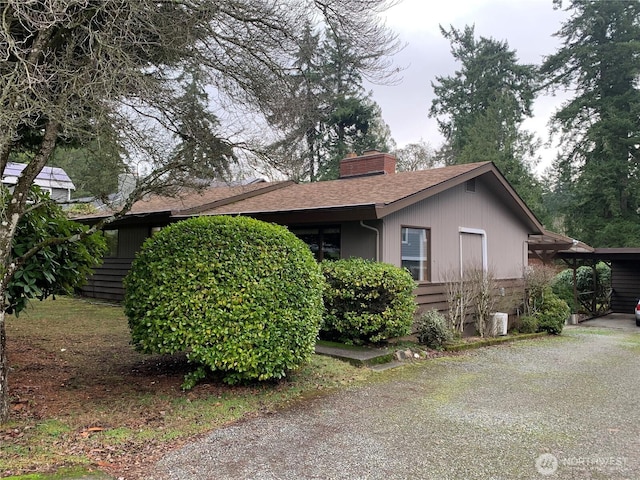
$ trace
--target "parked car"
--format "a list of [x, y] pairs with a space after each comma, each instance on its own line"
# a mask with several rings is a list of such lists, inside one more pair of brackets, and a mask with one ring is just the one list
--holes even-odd
[[638, 301], [635, 308], [635, 313], [636, 325], [640, 327], [640, 300], [638, 300]]

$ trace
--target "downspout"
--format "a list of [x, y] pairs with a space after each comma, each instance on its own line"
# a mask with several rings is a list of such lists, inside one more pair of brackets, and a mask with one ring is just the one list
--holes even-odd
[[375, 261], [379, 261], [379, 253], [380, 237], [380, 233], [379, 229], [376, 228], [365, 224], [363, 220], [360, 221], [360, 226], [361, 226], [366, 229], [373, 231], [376, 233], [376, 242], [375, 257]]

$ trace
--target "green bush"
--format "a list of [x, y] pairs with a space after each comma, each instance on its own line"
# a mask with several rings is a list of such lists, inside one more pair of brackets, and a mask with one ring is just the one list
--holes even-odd
[[125, 281], [125, 309], [135, 347], [141, 352], [167, 354], [186, 352], [189, 360], [200, 367], [185, 379], [184, 387], [189, 388], [206, 374], [206, 368], [223, 373], [226, 382], [280, 378], [309, 359], [313, 352], [323, 311], [322, 302], [323, 279], [319, 268], [307, 246], [283, 227], [243, 217], [200, 217], [173, 224], [147, 240], [138, 254]]
[[518, 331], [523, 334], [530, 333], [535, 333], [539, 331], [539, 325], [538, 318], [534, 315], [523, 315], [519, 320]]
[[321, 332], [324, 338], [355, 344], [376, 343], [410, 333], [416, 307], [413, 291], [415, 284], [409, 272], [393, 265], [356, 258], [333, 261], [326, 261], [321, 264], [327, 285], [324, 296], [326, 312]]
[[436, 310], [432, 309], [423, 313], [419, 318], [416, 324], [418, 341], [430, 348], [435, 349], [441, 349], [443, 345], [449, 342], [453, 339], [453, 333], [447, 322], [445, 317]]
[[551, 334], [557, 335], [561, 333], [567, 319], [571, 312], [566, 302], [558, 297], [549, 288], [544, 291], [543, 301], [536, 314], [538, 321], [538, 330], [547, 332]]
[[[566, 269], [557, 274], [553, 280], [552, 287], [553, 292], [570, 306], [574, 304], [573, 281], [573, 273], [572, 269]], [[599, 262], [596, 266], [596, 272], [597, 288], [595, 292], [595, 298], [597, 303], [605, 303], [609, 301], [608, 296], [611, 286], [611, 270], [609, 266], [603, 262]], [[587, 266], [582, 266], [576, 269], [576, 286], [578, 293], [585, 302], [591, 303], [594, 295], [593, 290], [593, 271], [591, 267]], [[572, 311], [579, 312], [579, 306], [574, 306]]]
[[[50, 200], [49, 195], [45, 193], [37, 186], [33, 186], [29, 194], [29, 201], [33, 204], [18, 224], [13, 239], [11, 256], [14, 261], [24, 255], [36, 245], [43, 244], [42, 248], [19, 265], [13, 277], [8, 283], [4, 300], [4, 307], [7, 312], [18, 314], [25, 309], [32, 298], [42, 300], [54, 294], [70, 294], [77, 288], [84, 284], [95, 266], [99, 265], [106, 250], [105, 241], [99, 233], [92, 234], [81, 239], [57, 244], [53, 242], [46, 244], [47, 240], [59, 238], [70, 238], [76, 235], [85, 234], [89, 227], [68, 219], [61, 206]], [[3, 208], [8, 197], [6, 187], [2, 186], [0, 190], [0, 204]]]

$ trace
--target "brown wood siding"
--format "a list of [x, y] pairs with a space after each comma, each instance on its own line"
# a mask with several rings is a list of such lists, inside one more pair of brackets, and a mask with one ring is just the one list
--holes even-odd
[[612, 284], [611, 309], [613, 312], [626, 313], [632, 313], [640, 296], [640, 262], [632, 261], [625, 261], [623, 262], [612, 262], [611, 280]]
[[100, 267], [96, 268], [93, 275], [89, 277], [87, 283], [80, 290], [80, 294], [87, 297], [121, 301], [124, 297], [124, 290], [122, 281], [128, 272], [132, 264], [133, 258], [117, 258], [105, 258], [103, 263]]
[[136, 254], [140, 249], [144, 241], [149, 237], [150, 227], [148, 226], [141, 227], [121, 227], [118, 231], [118, 256], [124, 258], [134, 258]]
[[[448, 314], [448, 304], [445, 283], [420, 284], [414, 291], [416, 295], [416, 301], [418, 305], [416, 316], [428, 310], [435, 309], [444, 315]], [[510, 322], [509, 327], [510, 329], [516, 314], [521, 313], [520, 309], [524, 301], [524, 284], [522, 279], [514, 278], [516, 279], [502, 279], [497, 282], [500, 288], [504, 288], [504, 303], [508, 306], [505, 309], [503, 305], [498, 306], [510, 315]], [[466, 324], [472, 324], [473, 320], [469, 317]]]

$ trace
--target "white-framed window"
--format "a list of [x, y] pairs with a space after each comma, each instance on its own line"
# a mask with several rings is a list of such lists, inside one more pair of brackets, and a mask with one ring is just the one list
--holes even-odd
[[414, 279], [418, 281], [429, 281], [430, 277], [429, 266], [429, 242], [430, 232], [428, 228], [410, 227], [401, 227], [401, 266], [408, 269]]

